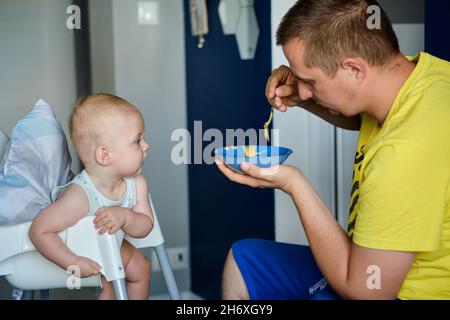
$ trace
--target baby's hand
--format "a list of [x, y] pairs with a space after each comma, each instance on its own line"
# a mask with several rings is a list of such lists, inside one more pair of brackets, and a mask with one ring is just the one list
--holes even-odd
[[77, 269], [76, 271], [75, 269], [75, 276], [79, 276], [82, 278], [86, 278], [91, 276], [98, 275], [101, 268], [99, 264], [92, 260], [88, 258], [80, 256], [79, 255], [75, 261], [75, 267], [76, 265], [79, 269], [79, 273]]
[[113, 234], [123, 227], [127, 224], [128, 218], [129, 209], [124, 208], [120, 207], [109, 207], [100, 209], [96, 213], [96, 217], [93, 222], [95, 223], [95, 228], [97, 229], [101, 228], [98, 234], [104, 234], [107, 230], [109, 234]]

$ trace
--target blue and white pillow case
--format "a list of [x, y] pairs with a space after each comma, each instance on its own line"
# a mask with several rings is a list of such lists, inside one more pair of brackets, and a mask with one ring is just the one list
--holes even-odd
[[0, 225], [16, 224], [33, 220], [37, 214], [51, 203], [51, 192], [55, 187], [65, 184], [73, 178], [71, 170], [71, 159], [65, 135], [60, 123], [56, 118], [49, 105], [44, 100], [39, 100], [31, 111], [17, 123], [12, 133], [10, 142], [6, 147], [0, 166]]

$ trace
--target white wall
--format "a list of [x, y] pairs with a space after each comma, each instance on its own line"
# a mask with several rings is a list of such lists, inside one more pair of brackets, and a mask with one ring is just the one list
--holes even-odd
[[116, 91], [115, 78], [115, 73], [114, 34], [112, 8], [112, 0], [96, 0], [94, 1], [89, 1], [88, 12], [89, 12], [90, 38], [91, 77], [92, 83], [92, 88], [94, 92], [108, 92], [112, 93]]
[[399, 39], [400, 49], [403, 54], [409, 56], [415, 56], [419, 51], [424, 51], [425, 45], [425, 27], [423, 23], [406, 23], [404, 24], [393, 24], [393, 28]]
[[[0, 9], [0, 128], [9, 135], [17, 121], [29, 112], [40, 97], [48, 101], [67, 134], [67, 124], [69, 116], [76, 100], [76, 86], [75, 57], [73, 33], [66, 28], [66, 8], [71, 4], [71, 0], [0, 0]], [[11, 286], [0, 276], [0, 299], [9, 299]], [[69, 142], [72, 158], [74, 159], [72, 168], [75, 172], [79, 171], [80, 166], [73, 148]]]
[[[45, 99], [51, 106], [67, 133], [68, 118], [76, 100], [76, 86], [75, 57], [73, 33], [66, 28], [66, 8], [71, 4], [71, 0], [0, 0], [0, 9], [0, 110], [2, 114], [0, 118], [0, 128], [9, 135], [18, 120], [30, 111], [39, 98]], [[70, 143], [70, 149], [73, 160], [73, 171], [78, 172], [80, 167], [74, 149]]]

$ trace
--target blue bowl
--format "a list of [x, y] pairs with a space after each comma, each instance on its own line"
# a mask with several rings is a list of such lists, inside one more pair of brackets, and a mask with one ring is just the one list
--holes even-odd
[[293, 152], [291, 149], [283, 147], [263, 146], [257, 145], [255, 146], [233, 146], [221, 148], [215, 150], [215, 155], [224, 163], [235, 171], [240, 173], [244, 172], [240, 169], [241, 163], [247, 162], [262, 168], [266, 168], [283, 164]]

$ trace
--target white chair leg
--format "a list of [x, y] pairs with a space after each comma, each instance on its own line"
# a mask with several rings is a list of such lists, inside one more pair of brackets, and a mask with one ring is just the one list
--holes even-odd
[[128, 296], [126, 286], [126, 280], [124, 279], [117, 279], [119, 280], [114, 280], [112, 281], [114, 289], [116, 300], [128, 300]]
[[169, 292], [169, 294], [172, 300], [181, 300], [180, 293], [177, 285], [175, 279], [164, 244], [155, 247], [155, 249], [162, 272]]
[[120, 230], [112, 235], [105, 233], [102, 235], [96, 234], [100, 252], [103, 262], [102, 268], [104, 277], [113, 284], [116, 300], [128, 300], [128, 295], [126, 285], [126, 276], [124, 267], [122, 263], [121, 250], [121, 244], [124, 234], [122, 230]]

